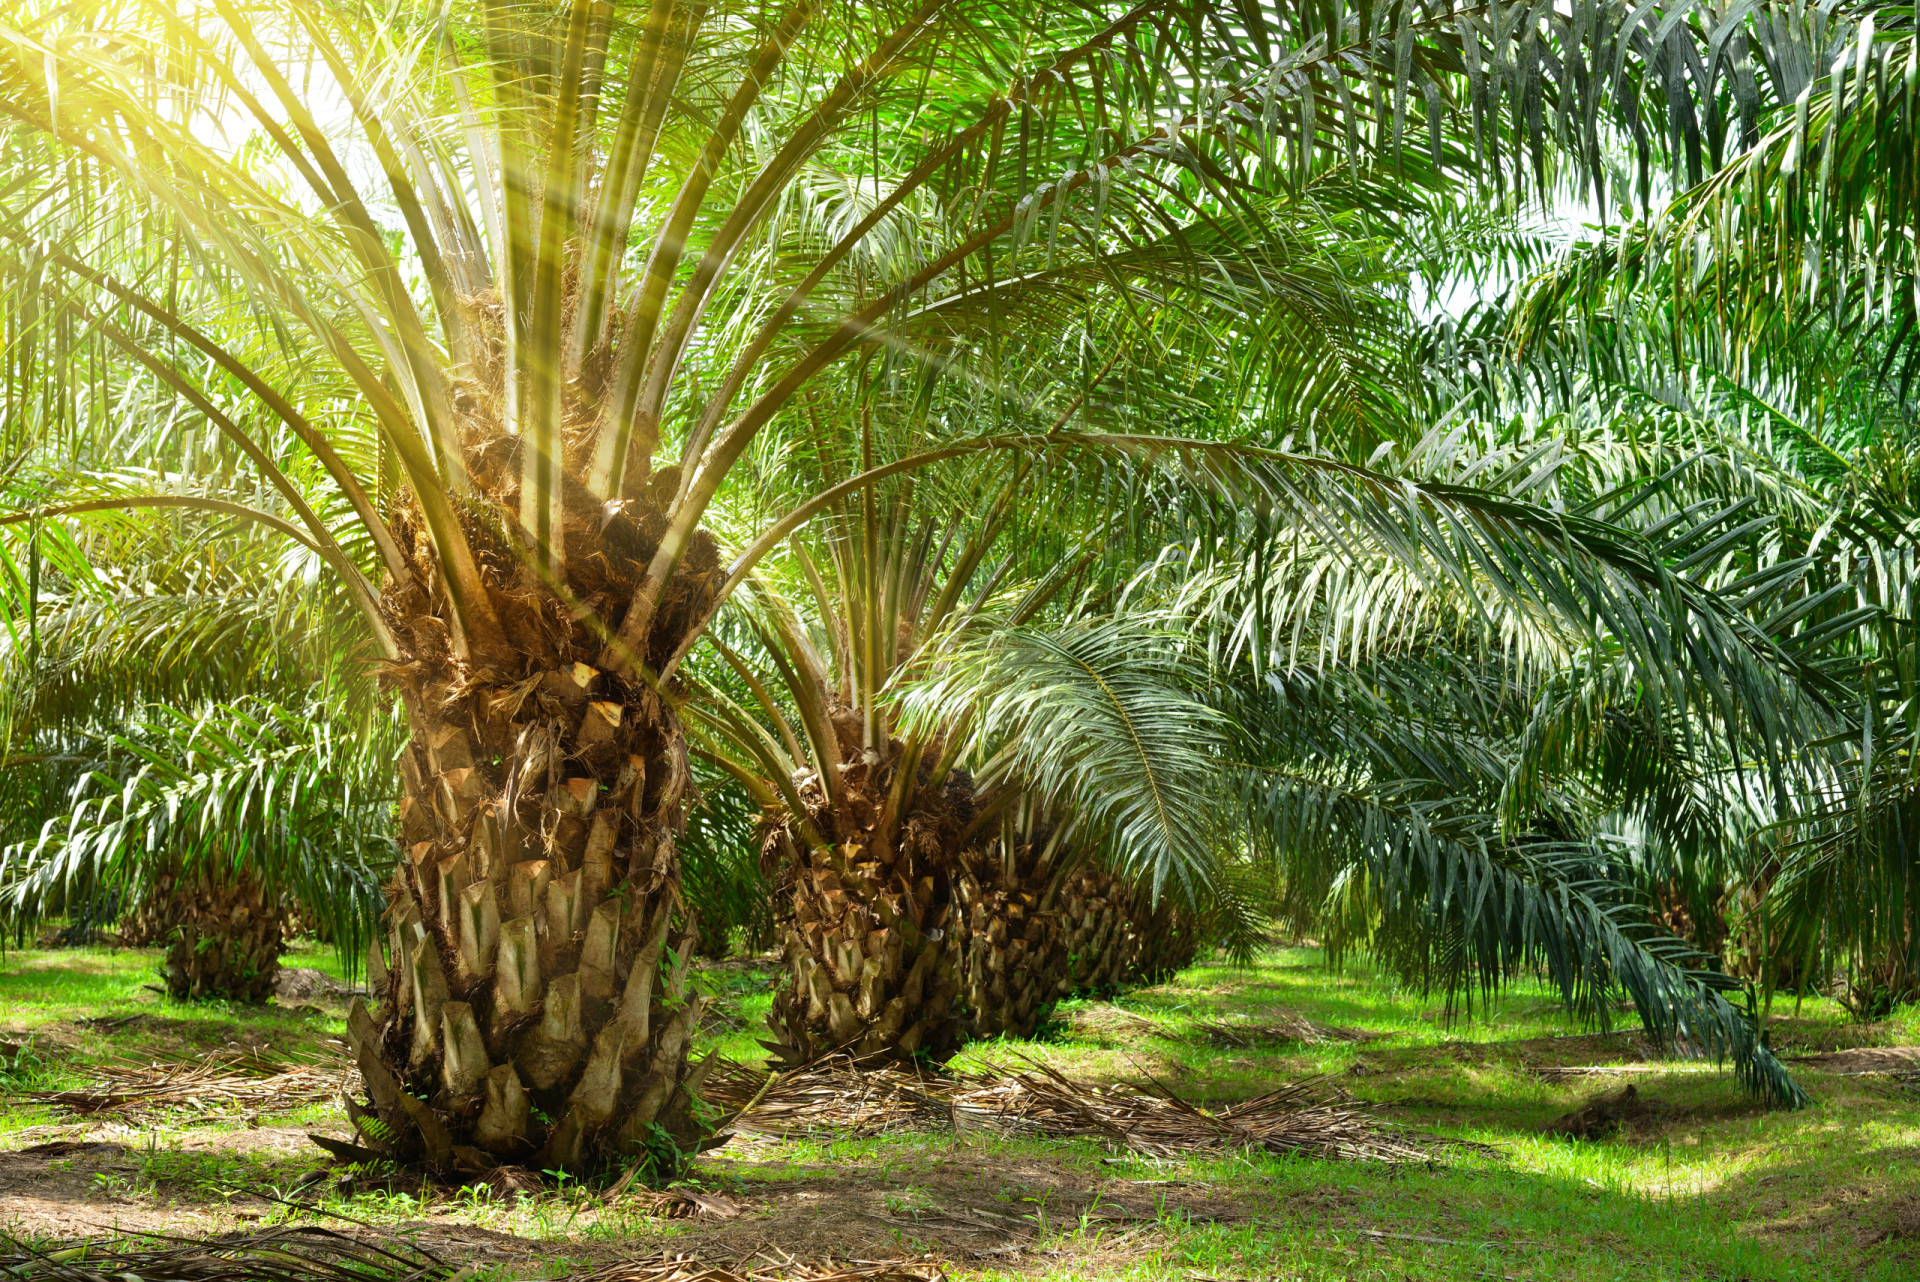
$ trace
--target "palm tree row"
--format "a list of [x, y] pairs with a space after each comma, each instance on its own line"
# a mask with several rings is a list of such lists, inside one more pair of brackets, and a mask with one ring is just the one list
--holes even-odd
[[[1846, 728], [1837, 618], [1731, 503], [1705, 506], [1647, 456], [1576, 459], [1429, 425], [1434, 369], [1415, 343], [1407, 277], [1493, 236], [1459, 208], [1463, 183], [1518, 197], [1565, 184], [1649, 202], [1657, 162], [1683, 183], [1740, 158], [1843, 43], [1872, 66], [1873, 30], [1798, 11], [1450, 5], [1281, 9], [1149, 1], [1121, 11], [944, 0], [840, 7], [650, 4], [188, 6], [119, 0], [85, 9], [31, 5], [3, 22], [10, 431], [22, 446], [8, 534], [26, 588], [7, 616], [34, 652], [42, 529], [74, 544], [216, 520], [275, 539], [369, 662], [353, 693], [327, 683], [309, 724], [355, 726], [356, 762], [397, 758], [399, 849], [350, 1034], [366, 1088], [354, 1151], [472, 1171], [506, 1159], [574, 1170], [620, 1157], [672, 1168], [704, 1138], [687, 957], [701, 945], [679, 849], [697, 766], [723, 769], [763, 805], [793, 987], [776, 1008], [784, 1053], [916, 1051], [1031, 1020], [1048, 994], [1000, 989], [1019, 895], [1112, 899], [1080, 878], [1094, 867], [1193, 902], [1242, 903], [1237, 861], [1279, 850], [1290, 896], [1309, 895], [1460, 985], [1540, 964], [1589, 1009], [1623, 984], [1656, 1036], [1729, 1053], [1755, 1086], [1796, 1097], [1714, 975], [1642, 923], [1600, 835], [1609, 813], [1649, 810], [1670, 779], [1608, 779], [1616, 709], [1784, 797], [1803, 749]], [[78, 850], [164, 794], [207, 798], [199, 833], [222, 846], [235, 795], [368, 799], [360, 773], [311, 746], [253, 795], [210, 761], [203, 737], [174, 745], [47, 850]], [[1398, 692], [1342, 721], [1341, 674], [1366, 683], [1409, 663], [1475, 679], [1394, 684], [1451, 743], [1442, 754], [1392, 740]], [[1019, 933], [1020, 954], [1072, 955], [1059, 922]], [[1613, 182], [1623, 140], [1638, 181]], [[1484, 686], [1488, 707], [1446, 707]]]

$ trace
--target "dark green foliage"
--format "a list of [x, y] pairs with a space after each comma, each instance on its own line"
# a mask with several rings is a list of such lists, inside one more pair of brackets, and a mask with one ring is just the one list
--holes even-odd
[[390, 764], [398, 727], [379, 727], [365, 739], [330, 722], [322, 706], [287, 707], [265, 699], [213, 705], [197, 715], [165, 708], [87, 746], [87, 770], [39, 833], [0, 850], [0, 908], [20, 936], [49, 913], [97, 918], [110, 907], [139, 905], [163, 877], [206, 879], [217, 885], [239, 876], [257, 881], [267, 901], [329, 918], [335, 946], [352, 966], [363, 955], [385, 901], [379, 889], [396, 856], [393, 811], [397, 788]]
[[770, 882], [762, 875], [759, 844], [760, 808], [742, 787], [727, 781], [713, 781], [688, 813], [686, 830], [680, 838], [685, 896], [698, 917], [700, 931], [699, 950], [704, 957], [723, 958], [732, 950], [759, 954], [774, 945], [775, 911]]

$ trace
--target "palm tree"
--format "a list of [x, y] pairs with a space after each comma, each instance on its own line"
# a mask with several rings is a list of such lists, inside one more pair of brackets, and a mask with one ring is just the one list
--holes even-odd
[[[369, 705], [356, 674], [358, 631], [350, 607], [288, 565], [279, 541], [238, 530], [215, 559], [175, 513], [133, 524], [47, 522], [0, 551], [10, 615], [24, 623], [0, 640], [0, 701], [7, 729], [6, 822], [0, 837], [0, 918], [18, 935], [57, 913], [79, 929], [122, 921], [126, 938], [167, 947], [164, 977], [174, 997], [219, 996], [260, 1001], [271, 995], [289, 912], [329, 923], [331, 940], [352, 962], [362, 952], [381, 905], [377, 884], [393, 863], [390, 822], [395, 725]], [[20, 467], [10, 484], [26, 489], [31, 469]]]
[[61, 735], [64, 772], [77, 777], [41, 827], [0, 851], [0, 903], [17, 930], [56, 910], [74, 918], [108, 916], [126, 906], [168, 950], [162, 972], [168, 992], [177, 998], [218, 997], [262, 1003], [273, 993], [288, 911], [297, 908], [329, 922], [332, 942], [349, 960], [364, 952], [383, 906], [378, 885], [394, 865], [392, 756], [397, 726], [363, 734], [323, 704], [285, 705], [255, 697], [189, 711], [159, 706], [115, 731], [87, 736], [68, 729]]
[[[1003, 632], [953, 656], [913, 695], [920, 716], [968, 720], [1029, 792], [1080, 807], [1075, 817], [1110, 843], [1140, 852], [1141, 867], [1233, 885], [1222, 855], [1243, 850], [1265, 860], [1286, 914], [1341, 950], [1367, 946], [1415, 980], [1467, 999], [1517, 973], [1547, 973], [1574, 1009], [1604, 1025], [1611, 995], [1624, 989], [1655, 1042], [1730, 1058], [1741, 1080], [1765, 1098], [1793, 1105], [1806, 1100], [1730, 996], [1745, 985], [1652, 922], [1625, 849], [1637, 830], [1672, 849], [1698, 848], [1740, 803], [1742, 762], [1793, 768], [1780, 748], [1814, 739], [1834, 720], [1787, 691], [1784, 709], [1800, 728], [1756, 726], [1716, 683], [1654, 679], [1631, 634], [1585, 635], [1413, 574], [1392, 558], [1368, 559], [1287, 530], [1281, 547], [1264, 531], [1236, 531], [1222, 557], [1183, 555], [1168, 588], [1108, 622]], [[1473, 468], [1508, 486], [1551, 486], [1571, 507], [1599, 487], [1602, 501], [1651, 505], [1650, 528], [1665, 529], [1672, 555], [1710, 545], [1731, 519], [1720, 504], [1678, 504], [1688, 521], [1660, 520], [1660, 474], [1622, 488], [1603, 453], [1590, 474], [1576, 456], [1542, 464], [1541, 440], [1477, 449], [1431, 442], [1408, 462], [1423, 471]], [[1790, 609], [1794, 584], [1732, 570], [1751, 608], [1805, 649], [1818, 647], [1820, 626]]]
[[[700, 720], [713, 732], [708, 755], [762, 797], [765, 864], [773, 882], [788, 975], [768, 1017], [782, 1061], [800, 1064], [837, 1051], [863, 1059], [950, 1055], [968, 1025], [988, 1020], [997, 1032], [1010, 1016], [1007, 993], [991, 1014], [979, 1008], [988, 990], [967, 972], [977, 941], [1012, 931], [1035, 993], [1013, 1018], [1031, 1030], [1039, 994], [1051, 996], [1058, 961], [1036, 901], [998, 871], [992, 820], [1012, 800], [981, 795], [947, 749], [953, 726], [927, 725], [903, 732], [888, 699], [895, 681], [937, 659], [929, 648], [976, 625], [1011, 566], [1009, 556], [989, 571], [986, 559], [1002, 541], [1019, 487], [1017, 476], [990, 510], [974, 523], [916, 521], [910, 484], [885, 503], [872, 496], [827, 514], [824, 564], [794, 543], [795, 570], [818, 624], [811, 629], [790, 602], [762, 583], [748, 622], [768, 662], [760, 671], [713, 633], [707, 639], [749, 694], [747, 707], [721, 696]], [[1081, 557], [1029, 588], [1011, 610], [1016, 619], [1034, 613], [1085, 564]]]
[[[1585, 371], [1581, 394], [1673, 420], [1667, 499], [1649, 517], [1694, 508], [1697, 543], [1726, 561], [1718, 572], [1725, 581], [1772, 579], [1768, 606], [1799, 629], [1849, 691], [1836, 702], [1837, 727], [1755, 797], [1727, 797], [1699, 834], [1654, 834], [1643, 876], [1680, 898], [1727, 969], [1753, 978], [1767, 1001], [1776, 987], [1816, 991], [1843, 973], [1842, 998], [1870, 1013], [1920, 991], [1920, 920], [1915, 911], [1913, 850], [1904, 818], [1913, 735], [1906, 676], [1911, 661], [1912, 449], [1905, 366], [1913, 352], [1898, 326], [1839, 324], [1827, 304], [1753, 316], [1749, 327], [1707, 328], [1699, 319], [1714, 292], [1641, 250], [1673, 230], [1660, 225], [1636, 233], [1637, 247], [1614, 240], [1579, 247], [1532, 284], [1511, 322], [1537, 361], [1544, 351], [1569, 352]], [[1776, 267], [1757, 257], [1723, 280], [1735, 298]], [[1623, 267], [1603, 292], [1594, 286], [1601, 264]], [[1842, 273], [1830, 287], [1837, 295], [1863, 283]]]
[[[1735, 152], [1679, 191], [1665, 209], [1575, 246], [1532, 279], [1501, 319], [1529, 369], [1557, 364], [1585, 395], [1678, 419], [1675, 442], [1725, 457], [1731, 465], [1702, 512], [1740, 511], [1718, 540], [1738, 571], [1785, 580], [1775, 604], [1829, 651], [1849, 695], [1835, 699], [1842, 725], [1769, 789], [1763, 813], [1743, 815], [1701, 860], [1663, 851], [1648, 870], [1699, 901], [1732, 900], [1733, 918], [1710, 930], [1730, 966], [1754, 976], [1769, 999], [1776, 983], [1807, 990], [1843, 972], [1839, 995], [1869, 1015], [1920, 992], [1920, 904], [1910, 820], [1915, 733], [1909, 674], [1912, 666], [1913, 448], [1911, 438], [1916, 266], [1912, 246], [1920, 37], [1910, 8], [1865, 4], [1814, 34], [1813, 57], [1772, 58], [1780, 105], [1754, 115]], [[1675, 463], [1679, 484], [1703, 491], [1698, 468]]]
[[[1145, 438], [929, 423], [929, 447], [873, 465], [758, 528], [728, 561], [707, 525], [738, 466], [777, 423], [804, 421], [815, 388], [872, 388], [917, 367], [916, 356], [1020, 340], [1019, 314], [1092, 278], [1206, 271], [1214, 251], [1185, 232], [1366, 152], [1411, 179], [1467, 164], [1501, 180], [1510, 155], [1544, 166], [1558, 139], [1599, 165], [1599, 76], [1550, 87], [1539, 51], [1607, 49], [1612, 112], [1698, 136], [1661, 76], [1640, 77], [1638, 13], [1541, 10], [1518, 22], [1462, 8], [1269, 11], [1154, 0], [1109, 17], [1071, 6], [867, 5], [848, 11], [610, 4], [361, 11], [124, 0], [86, 11], [38, 5], [8, 15], [0, 84], [19, 169], [0, 229], [25, 254], [15, 315], [61, 315], [115, 380], [158, 386], [219, 430], [235, 469], [208, 466], [39, 507], [41, 517], [168, 504], [259, 521], [306, 548], [353, 598], [413, 729], [401, 763], [406, 861], [390, 888], [387, 945], [368, 958], [381, 998], [350, 1025], [370, 1101], [353, 1109], [365, 1151], [469, 1169], [508, 1156], [573, 1170], [617, 1151], [671, 1163], [697, 1141], [700, 1071], [686, 1060], [701, 1001], [687, 990], [676, 843], [690, 776], [675, 673], [719, 606], [766, 551], [827, 504], [883, 476], [982, 451], [1101, 449], [1160, 459], [1196, 481], [1312, 512], [1327, 503], [1373, 513], [1372, 535], [1460, 563], [1459, 530], [1436, 532], [1430, 513], [1475, 511], [1471, 492], [1391, 488], [1307, 451], [1254, 453]], [[1468, 520], [1468, 540], [1551, 549], [1590, 595], [1609, 591], [1603, 538], [1508, 502]], [[789, 194], [825, 174], [855, 193], [842, 220], [782, 219]], [[157, 261], [114, 253], [116, 228], [157, 224], [171, 250]], [[1661, 66], [1714, 31], [1670, 20], [1649, 56]], [[938, 252], [886, 254], [891, 229], [924, 225]], [[1085, 396], [1087, 370], [1060, 370], [1053, 405]], [[1662, 568], [1631, 559], [1625, 574], [1662, 580]]]

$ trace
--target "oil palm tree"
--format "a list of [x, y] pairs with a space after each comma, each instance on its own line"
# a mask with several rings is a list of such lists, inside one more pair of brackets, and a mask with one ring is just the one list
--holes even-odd
[[[1111, 988], [1137, 972], [1178, 968], [1163, 944], [1193, 945], [1187, 917], [1120, 882], [1016, 786], [985, 788], [952, 757], [966, 733], [962, 722], [897, 723], [894, 687], [939, 669], [941, 652], [982, 630], [1022, 625], [1069, 587], [1081, 593], [1132, 572], [1127, 554], [1151, 519], [1115, 520], [1112, 497], [1027, 458], [1006, 469], [962, 469], [842, 500], [823, 514], [821, 543], [794, 545], [783, 591], [762, 573], [746, 618], [757, 660], [711, 636], [740, 697], [694, 714], [711, 739], [704, 751], [760, 795], [767, 810], [766, 870], [775, 880], [789, 975], [770, 1016], [776, 1053], [789, 1064], [843, 1052], [862, 1060], [949, 1055], [964, 1035], [1031, 1034], [1055, 1000], [1083, 984]], [[1057, 421], [1123, 419], [1143, 404], [1232, 416], [1235, 410], [1168, 389], [1237, 384], [1242, 399], [1335, 437], [1374, 430], [1371, 420], [1390, 415], [1394, 321], [1381, 228], [1419, 203], [1351, 178], [1268, 204], [1228, 242], [1217, 225], [1182, 229], [1182, 240], [1217, 248], [1213, 272], [1196, 279], [1091, 282], [1078, 287], [1080, 314], [1067, 323], [1050, 307], [1023, 313], [1033, 334], [1056, 334], [1058, 348], [1105, 354]], [[950, 378], [945, 385], [859, 403], [859, 462], [816, 440], [808, 449], [826, 491], [906, 425], [979, 412], [971, 379]], [[1010, 418], [1058, 377], [1053, 359], [992, 357], [993, 414]], [[1216, 340], [1213, 330], [1238, 324], [1263, 335], [1251, 359]], [[947, 371], [971, 367], [979, 357], [943, 343]], [[810, 470], [793, 466], [764, 485], [791, 490]], [[1373, 216], [1358, 230], [1348, 225], [1362, 207]]]
[[[1015, 484], [976, 522], [914, 522], [911, 486], [885, 501], [849, 505], [823, 521], [824, 557], [793, 544], [794, 575], [809, 602], [804, 612], [763, 582], [745, 620], [753, 645], [736, 648], [712, 632], [707, 640], [741, 688], [739, 699], [711, 691], [690, 714], [701, 731], [699, 752], [760, 796], [766, 871], [774, 888], [787, 973], [769, 1016], [775, 1054], [791, 1065], [838, 1053], [863, 1061], [947, 1057], [965, 1037], [1031, 1036], [1057, 999], [1083, 989], [1111, 991], [1140, 976], [1177, 970], [1194, 940], [1190, 916], [1141, 893], [1089, 856], [1100, 853], [1076, 837], [1077, 819], [1060, 816], [986, 759], [979, 777], [958, 764], [969, 737], [966, 715], [901, 717], [900, 689], [938, 676], [944, 655], [984, 634], [1024, 625], [1084, 574], [1106, 545], [1097, 535], [1032, 581], [1013, 578], [1022, 549], [1004, 538], [1019, 488]], [[1130, 789], [1118, 774], [1102, 787]]]
[[391, 763], [398, 727], [363, 735], [322, 704], [287, 706], [257, 697], [184, 710], [159, 705], [109, 734], [62, 733], [59, 754], [74, 783], [55, 799], [41, 828], [0, 851], [0, 904], [17, 930], [54, 911], [82, 920], [130, 909], [168, 950], [161, 974], [175, 998], [217, 997], [261, 1003], [273, 993], [289, 910], [302, 910], [329, 922], [333, 944], [350, 959], [364, 952], [384, 904], [378, 891], [397, 854], [390, 834], [394, 795]]
[[[6, 728], [6, 827], [0, 839], [0, 915], [18, 936], [53, 914], [82, 929], [122, 922], [125, 936], [167, 947], [166, 986], [177, 997], [218, 996], [260, 1001], [271, 995], [288, 914], [329, 922], [331, 939], [353, 965], [382, 906], [376, 887], [392, 862], [390, 777], [396, 727], [370, 704], [357, 677], [359, 632], [351, 608], [289, 564], [279, 540], [237, 530], [213, 559], [195, 531], [181, 529], [177, 513], [164, 519], [80, 526], [60, 521], [0, 531], [0, 578], [11, 627], [0, 641], [0, 702]], [[7, 483], [18, 496], [25, 467], [18, 463]]]
[[1920, 920], [1909, 813], [1914, 727], [1911, 698], [1912, 416], [1916, 266], [1912, 246], [1920, 37], [1911, 6], [1866, 4], [1817, 35], [1814, 57], [1775, 59], [1780, 102], [1760, 112], [1723, 162], [1678, 189], [1666, 209], [1575, 246], [1532, 279], [1499, 320], [1508, 365], [1566, 370], [1549, 401], [1563, 405], [1570, 390], [1658, 415], [1685, 414], [1688, 446], [1738, 464], [1743, 474], [1718, 488], [1718, 511], [1741, 503], [1745, 538], [1731, 541], [1741, 567], [1790, 575], [1796, 591], [1778, 607], [1804, 619], [1847, 665], [1840, 728], [1702, 863], [1663, 857], [1653, 871], [1684, 891], [1699, 916], [1715, 916], [1713, 900], [1727, 899], [1737, 918], [1708, 929], [1729, 963], [1755, 976], [1769, 996], [1776, 981], [1806, 990], [1844, 973], [1838, 992], [1868, 1013], [1920, 992]]
[[[883, 503], [872, 495], [827, 514], [821, 560], [794, 543], [795, 574], [810, 600], [805, 616], [767, 584], [758, 589], [749, 623], [765, 661], [761, 671], [715, 634], [709, 643], [752, 693], [746, 705], [721, 699], [699, 717], [711, 734], [710, 758], [759, 793], [765, 807], [763, 850], [779, 913], [788, 975], [768, 1018], [778, 1056], [794, 1064], [839, 1051], [863, 1060], [950, 1054], [970, 1025], [1035, 1021], [1039, 996], [1051, 996], [1058, 958], [1034, 897], [996, 872], [994, 820], [1008, 800], [980, 795], [948, 751], [952, 726], [926, 725], [909, 732], [898, 727], [888, 692], [903, 675], [936, 661], [929, 644], [975, 625], [1012, 565], [1004, 553], [989, 567], [1020, 488], [1016, 482], [977, 522], [915, 520], [910, 484]], [[968, 970], [975, 936], [1006, 939], [1010, 924], [1035, 994], [1002, 996], [991, 1012], [978, 1008], [987, 991]], [[1012, 605], [1016, 618], [1031, 615], [1079, 569], [1071, 560]]]
[[[1751, 295], [1761, 281], [1798, 269], [1805, 244], [1784, 264], [1767, 244], [1747, 243], [1736, 266], [1711, 239], [1698, 246], [1709, 270], [1699, 278], [1660, 251], [1667, 238], [1735, 188], [1709, 186], [1679, 202], [1668, 220], [1574, 249], [1534, 280], [1509, 317], [1511, 335], [1530, 364], [1559, 352], [1578, 370], [1580, 394], [1674, 422], [1675, 445], [1697, 458], [1726, 460], [1713, 470], [1676, 452], [1666, 466], [1702, 512], [1734, 513], [1716, 540], [1734, 575], [1773, 575], [1783, 593], [1774, 606], [1830, 649], [1850, 695], [1836, 700], [1841, 724], [1767, 791], [1764, 805], [1732, 805], [1736, 818], [1705, 843], [1659, 842], [1646, 872], [1681, 899], [1726, 968], [1752, 978], [1768, 1000], [1779, 985], [1803, 992], [1829, 987], [1869, 1014], [1920, 992], [1920, 917], [1915, 913], [1913, 848], [1903, 819], [1913, 738], [1907, 674], [1911, 664], [1912, 454], [1908, 377], [1914, 351], [1897, 306], [1867, 319], [1836, 314], [1836, 303], [1863, 287], [1870, 257], [1833, 260], [1826, 282], [1802, 294], [1797, 282], [1763, 305]], [[1737, 324], [1707, 326], [1701, 317], [1730, 301]], [[1752, 165], [1779, 138], [1768, 136], [1738, 164]], [[1817, 121], [1825, 115], [1818, 93], [1810, 95]], [[1897, 260], [1871, 269], [1900, 275]]]
[[[1544, 969], [1576, 1009], [1604, 1023], [1612, 994], [1626, 991], [1656, 1042], [1730, 1057], [1741, 1080], [1765, 1098], [1791, 1104], [1806, 1098], [1764, 1046], [1762, 1029], [1729, 999], [1752, 991], [1742, 978], [1651, 922], [1636, 850], [1683, 862], [1765, 824], [1762, 795], [1784, 801], [1789, 781], [1822, 776], [1808, 744], [1846, 724], [1835, 699], [1850, 665], [1831, 648], [1862, 616], [1806, 575], [1807, 561], [1752, 524], [1759, 488], [1777, 511], [1806, 514], [1815, 508], [1789, 487], [1769, 489], [1751, 466], [1697, 456], [1698, 437], [1661, 442], [1642, 420], [1616, 441], [1550, 418], [1526, 432], [1506, 413], [1488, 423], [1456, 422], [1407, 447], [1397, 466], [1430, 479], [1479, 473], [1483, 485], [1548, 502], [1578, 521], [1597, 510], [1645, 531], [1663, 561], [1686, 563], [1805, 660], [1798, 691], [1782, 690], [1786, 722], [1770, 724], [1717, 684], [1643, 659], [1631, 627], [1575, 631], [1454, 582], [1407, 573], [1407, 563], [1244, 514], [1163, 558], [1163, 595], [1143, 576], [1137, 605], [1104, 624], [1005, 632], [946, 659], [940, 677], [914, 693], [924, 715], [967, 722], [990, 743], [1008, 744], [1005, 767], [1039, 795], [1107, 803], [1085, 815], [1095, 829], [1136, 832], [1135, 846], [1193, 841], [1193, 854], [1149, 861], [1172, 870], [1194, 868], [1237, 848], [1267, 860], [1288, 914], [1335, 943], [1367, 945], [1417, 980], [1468, 998], [1514, 973]], [[1140, 791], [1098, 780], [1125, 774], [1156, 778], [1149, 805], [1118, 805]], [[1136, 760], [1148, 725], [1160, 760]], [[1160, 799], [1176, 802], [1177, 823], [1161, 819]]]
[[[1459, 530], [1436, 535], [1430, 513], [1475, 511], [1469, 493], [1387, 488], [1308, 452], [1250, 454], [1199, 441], [932, 425], [926, 449], [886, 460], [772, 519], [726, 560], [707, 525], [737, 466], [774, 423], [805, 416], [810, 388], [1021, 334], [996, 322], [1102, 276], [1207, 270], [1212, 251], [1181, 233], [1333, 163], [1380, 155], [1409, 176], [1468, 166], [1501, 180], [1519, 157], [1544, 167], [1559, 144], [1596, 159], [1603, 117], [1691, 141], [1700, 131], [1659, 67], [1720, 35], [1704, 16], [1641, 32], [1642, 12], [1584, 7], [1496, 17], [1471, 8], [1266, 10], [1154, 0], [1116, 14], [932, 0], [839, 10], [599, 3], [471, 8], [179, 5], [120, 0], [87, 8], [30, 5], [7, 15], [0, 90], [14, 144], [3, 231], [21, 255], [15, 320], [59, 316], [118, 381], [157, 385], [220, 431], [228, 460], [38, 508], [42, 516], [172, 505], [258, 521], [308, 549], [354, 600], [414, 734], [401, 759], [406, 863], [390, 888], [387, 943], [368, 958], [380, 999], [350, 1024], [369, 1099], [353, 1106], [363, 1151], [469, 1169], [508, 1157], [571, 1170], [620, 1152], [671, 1162], [697, 1141], [699, 1070], [686, 1057], [701, 1001], [687, 990], [675, 839], [690, 778], [674, 673], [719, 606], [765, 552], [825, 505], [885, 475], [980, 451], [1099, 449], [1155, 459], [1206, 485], [1256, 489], [1307, 512], [1331, 501], [1376, 513], [1373, 534], [1460, 563]], [[1534, 545], [1590, 569], [1606, 540], [1509, 503], [1469, 520], [1469, 540]], [[840, 222], [776, 219], [787, 196], [824, 171], [858, 196]], [[1603, 50], [1609, 75], [1549, 81], [1541, 51]], [[158, 258], [116, 256], [116, 229], [158, 225], [170, 249]], [[1063, 370], [1056, 405], [1084, 391], [1084, 373]], [[1572, 575], [1604, 594], [1606, 573]]]

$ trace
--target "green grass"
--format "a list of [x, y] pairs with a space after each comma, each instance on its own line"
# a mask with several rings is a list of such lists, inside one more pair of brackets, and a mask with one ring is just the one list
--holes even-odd
[[[692, 1178], [738, 1198], [750, 1209], [740, 1220], [660, 1220], [576, 1184], [512, 1202], [369, 1171], [344, 1190], [330, 1173], [318, 1205], [371, 1224], [482, 1228], [523, 1244], [510, 1273], [554, 1277], [576, 1262], [668, 1247], [723, 1258], [763, 1240], [798, 1258], [938, 1250], [957, 1278], [1324, 1279], [1831, 1279], [1907, 1282], [1920, 1274], [1920, 1098], [1889, 1077], [1844, 1076], [1816, 1065], [1795, 1066], [1817, 1105], [1795, 1114], [1761, 1109], [1712, 1066], [1676, 1062], [1637, 1075], [1549, 1079], [1533, 1068], [1633, 1061], [1633, 1022], [1604, 1040], [1573, 1021], [1545, 989], [1520, 983], [1467, 1016], [1362, 965], [1330, 974], [1312, 949], [1279, 949], [1248, 969], [1203, 965], [1119, 1004], [1158, 1023], [1159, 1034], [1072, 1031], [1090, 1012], [1071, 1006], [1041, 1040], [970, 1046], [954, 1063], [961, 1071], [1025, 1056], [1093, 1081], [1157, 1080], [1199, 1104], [1230, 1102], [1312, 1075], [1327, 1074], [1387, 1120], [1497, 1147], [1500, 1154], [1408, 1168], [1264, 1157], [1160, 1162], [1110, 1154], [1099, 1146], [944, 1133], [833, 1141], [739, 1140], [700, 1159]], [[205, 1050], [232, 1041], [291, 1046], [339, 1032], [337, 1015], [173, 1003], [150, 991], [157, 955], [130, 950], [13, 951], [0, 964], [0, 1026], [58, 1051], [33, 1071], [64, 1080], [98, 1059]], [[341, 1122], [329, 1106], [253, 1120], [184, 1114], [91, 1130], [128, 1146], [112, 1161], [80, 1157], [53, 1177], [74, 1183], [93, 1221], [194, 1231], [250, 1217], [265, 1222], [295, 1214], [273, 1202], [320, 1165], [298, 1131]], [[1771, 1036], [1782, 1053], [1920, 1041], [1920, 1014], [1908, 1009], [1878, 1026], [1853, 1025], [1831, 1001], [1776, 1002]], [[1381, 1035], [1367, 1042], [1220, 1050], [1195, 1038], [1195, 1025], [1230, 1018], [1265, 1020], [1284, 1010]], [[698, 980], [730, 1017], [700, 1047], [752, 1060], [770, 993], [768, 970], [733, 966], [703, 970]], [[1600, 1142], [1546, 1140], [1539, 1127], [1588, 1096], [1629, 1081], [1663, 1109], [1657, 1118]], [[971, 1255], [984, 1239], [953, 1234], [953, 1207], [1003, 1217], [1016, 1256]], [[58, 1120], [34, 1108], [0, 1109], [0, 1145], [43, 1138]], [[81, 1019], [145, 1015], [120, 1031], [92, 1031]], [[289, 959], [331, 971], [330, 953]], [[1123, 1205], [1131, 1218], [1112, 1223], [1094, 1211]]]
[[[89, 1066], [109, 1061], [187, 1058], [234, 1046], [267, 1047], [293, 1053], [344, 1033], [343, 1012], [250, 1006], [222, 1001], [175, 1002], [160, 991], [161, 950], [91, 947], [50, 950], [14, 949], [0, 956], [0, 1038], [25, 1048], [11, 1071], [0, 1071], [0, 1088], [51, 1090], [79, 1085]], [[344, 979], [342, 963], [330, 947], [297, 943], [284, 960], [285, 965], [310, 967]], [[0, 1109], [0, 1145], [13, 1133], [45, 1124], [49, 1119], [42, 1109], [11, 1107]]]

